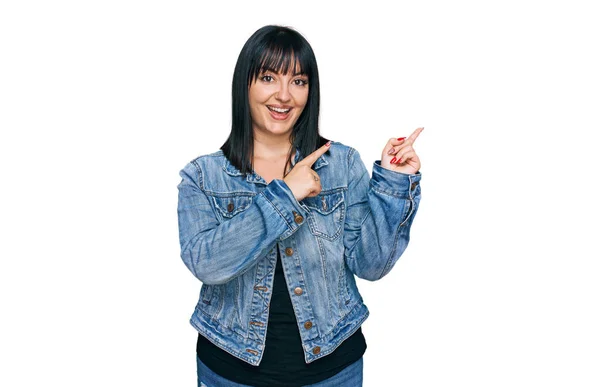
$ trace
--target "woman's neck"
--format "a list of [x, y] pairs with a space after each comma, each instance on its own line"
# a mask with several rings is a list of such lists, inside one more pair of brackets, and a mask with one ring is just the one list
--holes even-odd
[[289, 138], [284, 141], [268, 141], [254, 140], [254, 158], [257, 159], [272, 161], [285, 160], [289, 156], [292, 145], [289, 141]]

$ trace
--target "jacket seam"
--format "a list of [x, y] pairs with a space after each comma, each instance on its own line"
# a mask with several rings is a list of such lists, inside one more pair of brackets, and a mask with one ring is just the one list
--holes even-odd
[[349, 249], [350, 252], [349, 252], [348, 256], [352, 259], [357, 259], [356, 255], [354, 253], [355, 248], [361, 240], [362, 236], [362, 227], [371, 213], [371, 209], [369, 205], [369, 209], [366, 213], [364, 217], [361, 221], [359, 228], [360, 228], [360, 234], [354, 243]]
[[396, 230], [393, 248], [380, 275], [379, 274], [378, 279], [380, 279], [391, 269], [391, 265], [394, 257], [396, 253], [398, 247], [398, 243], [403, 230], [405, 230], [403, 223], [405, 223], [410, 217], [410, 213], [409, 215], [405, 221], [398, 225]]
[[[354, 333], [361, 327], [363, 322], [369, 317], [368, 309], [363, 317], [355, 323], [355, 329], [343, 336], [339, 336], [338, 344], [327, 351], [320, 352], [318, 356], [315, 357], [314, 361], [333, 352], [338, 347], [342, 344], [344, 340], [351, 336]], [[353, 308], [341, 318], [339, 319], [338, 324], [348, 317], [351, 313], [356, 313], [358, 309], [362, 308], [365, 304], [358, 301], [354, 308]], [[328, 334], [321, 337], [321, 340], [328, 341], [330, 340], [330, 334], [334, 331], [335, 327], [330, 330]]]
[[[359, 235], [353, 245], [349, 248], [349, 252], [348, 257], [351, 259], [356, 259], [356, 258], [353, 253], [356, 246], [359, 242], [361, 238], [362, 230], [362, 226], [367, 218], [371, 211], [370, 207], [369, 205], [369, 209], [365, 215], [365, 217], [361, 220], [360, 225]], [[347, 158], [348, 166], [348, 176], [350, 175], [351, 169], [351, 165], [352, 156], [355, 152], [355, 148], [349, 146], [349, 150]], [[347, 189], [348, 189], [350, 181], [348, 181], [346, 190]]]

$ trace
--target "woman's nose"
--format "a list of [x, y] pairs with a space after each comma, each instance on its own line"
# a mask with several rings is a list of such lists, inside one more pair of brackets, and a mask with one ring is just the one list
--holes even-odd
[[277, 92], [276, 97], [278, 100], [285, 101], [289, 100], [291, 98], [291, 94], [290, 94], [288, 85], [284, 82], [283, 82], [279, 88]]

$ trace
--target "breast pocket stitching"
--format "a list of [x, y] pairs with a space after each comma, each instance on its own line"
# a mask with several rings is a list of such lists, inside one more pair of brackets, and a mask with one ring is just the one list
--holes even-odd
[[308, 217], [308, 224], [312, 234], [328, 240], [335, 240], [340, 236], [345, 216], [345, 204], [343, 191], [336, 191], [338, 192], [322, 193], [314, 197], [308, 197], [303, 199], [303, 203], [308, 207], [310, 211]]

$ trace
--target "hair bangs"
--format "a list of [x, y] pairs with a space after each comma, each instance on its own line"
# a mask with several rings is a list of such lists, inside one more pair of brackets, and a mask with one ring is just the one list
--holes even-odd
[[279, 42], [275, 41], [270, 44], [261, 52], [260, 56], [251, 70], [252, 78], [248, 81], [252, 82], [262, 73], [268, 71], [272, 71], [276, 73], [282, 73], [286, 75], [292, 71], [294, 75], [306, 75], [310, 78], [312, 73], [308, 55], [302, 55], [303, 50], [299, 47], [295, 47], [289, 42]]

